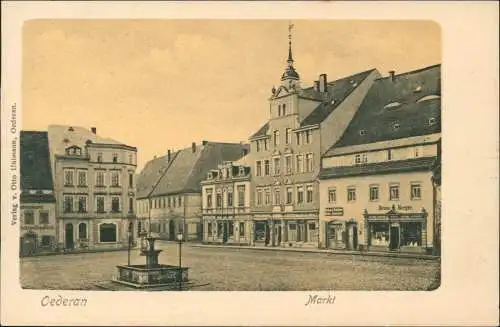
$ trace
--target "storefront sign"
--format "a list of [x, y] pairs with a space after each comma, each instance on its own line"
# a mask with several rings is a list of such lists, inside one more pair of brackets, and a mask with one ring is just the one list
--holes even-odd
[[344, 211], [343, 207], [330, 207], [325, 209], [325, 215], [328, 216], [342, 216], [344, 215]]
[[404, 206], [400, 204], [399, 204], [392, 207], [379, 205], [378, 210], [381, 211], [388, 211], [392, 209], [394, 210], [401, 211], [410, 211], [412, 210], [412, 206]]

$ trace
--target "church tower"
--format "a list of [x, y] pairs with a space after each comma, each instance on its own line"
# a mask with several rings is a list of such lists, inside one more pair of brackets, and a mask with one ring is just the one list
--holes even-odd
[[289, 24], [289, 33], [288, 35], [289, 43], [287, 65], [283, 74], [282, 73], [281, 81], [282, 85], [290, 90], [294, 90], [300, 88], [300, 78], [297, 72], [294, 67], [294, 62], [292, 52], [292, 36], [291, 32], [294, 26], [293, 24]]

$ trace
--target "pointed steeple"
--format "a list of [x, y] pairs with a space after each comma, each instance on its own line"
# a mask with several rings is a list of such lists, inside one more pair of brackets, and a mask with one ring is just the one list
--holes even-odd
[[281, 79], [282, 81], [299, 80], [299, 75], [295, 70], [294, 65], [293, 67], [294, 62], [292, 54], [292, 35], [291, 33], [294, 26], [293, 24], [289, 23], [288, 29], [289, 31], [288, 37], [289, 41], [289, 47], [287, 63], [287, 67], [284, 72]]

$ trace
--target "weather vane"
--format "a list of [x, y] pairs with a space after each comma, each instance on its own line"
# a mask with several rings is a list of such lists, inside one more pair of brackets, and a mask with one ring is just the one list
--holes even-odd
[[288, 36], [290, 41], [291, 39], [291, 33], [294, 26], [294, 24], [292, 24], [289, 20], [289, 25], [288, 27], [289, 31], [289, 35]]

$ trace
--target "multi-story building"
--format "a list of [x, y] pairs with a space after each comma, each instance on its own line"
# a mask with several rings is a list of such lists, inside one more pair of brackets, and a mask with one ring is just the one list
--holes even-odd
[[317, 177], [320, 171], [320, 158], [328, 149], [336, 143], [347, 127], [375, 79], [380, 76], [377, 70], [370, 70], [328, 82], [326, 74], [321, 74], [313, 87], [302, 88], [299, 75], [295, 69], [290, 41], [287, 66], [281, 78], [281, 86], [273, 87], [269, 102], [269, 120], [254, 134], [250, 137], [251, 149], [249, 160], [252, 164], [252, 196], [251, 207], [254, 223], [254, 245], [279, 246], [318, 246], [320, 240], [318, 236], [319, 224], [319, 197]]
[[149, 161], [141, 172], [138, 178], [138, 212], [139, 222], [144, 230], [152, 233], [152, 235], [164, 239], [175, 240], [178, 234], [182, 234], [184, 240], [201, 240], [203, 235], [202, 214], [202, 191], [201, 182], [210, 170], [217, 168], [219, 162], [237, 160], [243, 156], [249, 146], [239, 143], [224, 143], [203, 141], [201, 145], [193, 142], [191, 147], [175, 151], [169, 150], [166, 155]]
[[235, 162], [223, 162], [215, 169], [209, 171], [206, 180], [202, 182], [202, 202], [203, 224], [203, 243], [246, 245], [251, 245], [253, 238], [253, 230], [252, 218], [250, 210], [250, 191], [251, 187], [250, 176], [250, 167], [246, 160], [248, 155]]
[[320, 236], [324, 247], [338, 249], [360, 249], [372, 251], [399, 251], [430, 252], [434, 247], [435, 208], [440, 196], [433, 185], [433, 168], [439, 159], [441, 131], [440, 64], [430, 67], [397, 75], [391, 72], [390, 76], [377, 79], [341, 138], [323, 157], [320, 178]]
[[114, 140], [97, 136], [95, 127], [88, 130], [83, 127], [52, 125], [48, 129], [49, 143], [54, 185], [57, 203], [56, 210], [56, 217], [58, 221], [60, 246], [67, 250], [75, 250], [91, 248], [114, 248], [127, 246], [129, 238], [137, 234], [135, 199], [136, 193], [135, 178], [137, 149]]
[[20, 159], [21, 191], [20, 200], [21, 222], [20, 255], [28, 255], [40, 252], [52, 252], [57, 250], [57, 233], [55, 213], [56, 201], [54, 193], [47, 132], [39, 131], [21, 131], [20, 136]]

